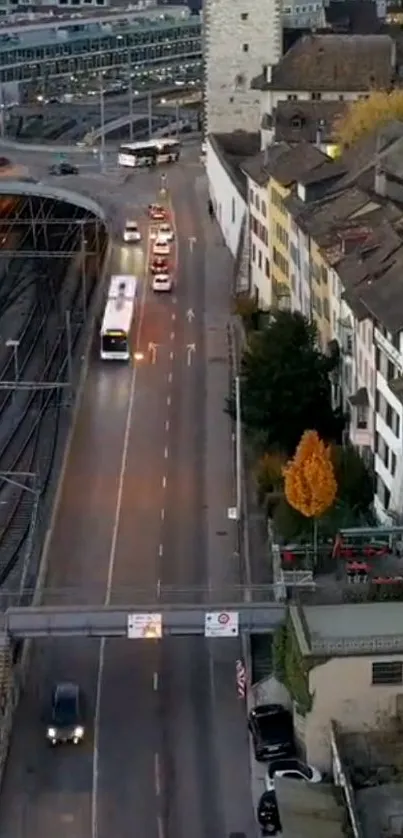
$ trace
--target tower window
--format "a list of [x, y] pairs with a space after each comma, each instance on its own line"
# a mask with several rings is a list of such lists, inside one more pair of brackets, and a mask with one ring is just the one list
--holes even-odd
[[244, 21], [248, 20], [248, 14], [249, 13], [245, 12], [240, 14], [242, 15], [240, 16], [242, 21]]
[[248, 43], [244, 43], [242, 47], [244, 53], [247, 53], [249, 50], [249, 45]]

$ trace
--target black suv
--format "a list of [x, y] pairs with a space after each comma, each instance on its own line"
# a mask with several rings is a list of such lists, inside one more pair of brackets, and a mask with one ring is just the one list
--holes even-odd
[[65, 161], [58, 164], [52, 165], [49, 170], [49, 174], [54, 175], [76, 175], [80, 173], [77, 167]]
[[83, 740], [84, 734], [83, 714], [82, 699], [80, 689], [77, 684], [69, 682], [63, 682], [56, 685], [52, 691], [50, 717], [46, 729], [46, 738], [53, 745], [60, 743], [70, 742], [77, 744]]
[[292, 715], [282, 704], [263, 704], [255, 707], [249, 714], [248, 725], [253, 741], [256, 760], [263, 761], [280, 757], [287, 757], [296, 755]]

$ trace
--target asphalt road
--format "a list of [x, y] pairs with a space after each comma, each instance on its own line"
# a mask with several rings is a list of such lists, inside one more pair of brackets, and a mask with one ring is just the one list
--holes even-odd
[[[0, 838], [110, 838], [111, 834], [124, 838], [212, 838], [237, 828], [253, 835], [246, 728], [242, 707], [235, 692], [235, 660], [239, 655], [238, 641], [206, 641], [202, 638], [169, 638], [161, 642], [117, 640], [51, 640], [36, 645], [26, 691], [20, 706], [0, 803]], [[144, 279], [136, 326], [136, 345], [145, 357], [131, 368], [100, 363], [95, 346], [65, 480], [62, 500], [51, 546], [49, 587], [65, 589], [65, 601], [81, 603], [140, 600], [156, 603], [166, 585], [195, 589], [194, 598], [202, 596], [201, 588], [214, 583], [214, 567], [207, 553], [209, 502], [206, 471], [212, 429], [206, 428], [208, 394], [205, 343], [206, 315], [205, 285], [206, 215], [194, 182], [202, 170], [184, 166], [171, 169], [168, 176], [177, 229], [177, 285], [172, 296], [155, 298], [147, 281], [147, 245], [141, 258], [134, 248], [116, 245], [110, 272], [135, 273]], [[52, 684], [59, 678], [78, 680], [88, 699], [88, 736], [82, 747], [49, 750], [44, 739], [44, 710]], [[122, 215], [152, 200], [158, 188], [158, 174], [140, 173], [122, 187]], [[220, 486], [223, 517], [230, 502], [224, 450]], [[217, 551], [213, 558], [222, 573], [230, 557]], [[217, 421], [225, 422], [220, 405]], [[143, 216], [144, 241], [148, 236]]]

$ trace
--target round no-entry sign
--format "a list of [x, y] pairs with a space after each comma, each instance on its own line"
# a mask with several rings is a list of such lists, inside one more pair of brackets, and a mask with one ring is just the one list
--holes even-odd
[[228, 613], [224, 612], [223, 612], [218, 615], [218, 621], [221, 625], [225, 625], [229, 622], [230, 618], [230, 616]]

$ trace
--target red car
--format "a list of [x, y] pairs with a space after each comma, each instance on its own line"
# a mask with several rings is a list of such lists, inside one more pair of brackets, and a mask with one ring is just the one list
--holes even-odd
[[163, 221], [166, 217], [166, 213], [163, 207], [159, 205], [149, 205], [149, 215], [152, 220], [157, 221]]
[[157, 256], [152, 259], [150, 270], [153, 275], [159, 274], [160, 273], [164, 273], [168, 272], [168, 260], [164, 257]]

